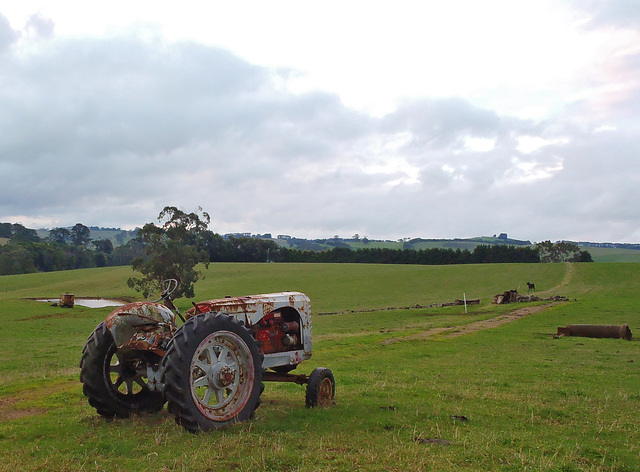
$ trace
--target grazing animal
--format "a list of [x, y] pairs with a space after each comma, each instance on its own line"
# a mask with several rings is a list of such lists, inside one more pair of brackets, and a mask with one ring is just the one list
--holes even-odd
[[535, 291], [536, 290], [535, 285], [534, 283], [527, 282], [528, 290], [529, 291], [533, 291], [531, 290]]

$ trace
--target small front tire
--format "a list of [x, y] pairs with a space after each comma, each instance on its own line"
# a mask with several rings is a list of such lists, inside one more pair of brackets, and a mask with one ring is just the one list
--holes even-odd
[[328, 407], [334, 404], [335, 390], [335, 380], [333, 374], [329, 368], [319, 367], [314, 369], [309, 377], [306, 389], [306, 408], [319, 407]]

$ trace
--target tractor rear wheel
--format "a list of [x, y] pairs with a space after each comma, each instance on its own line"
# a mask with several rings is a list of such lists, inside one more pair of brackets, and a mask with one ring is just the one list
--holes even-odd
[[231, 424], [251, 419], [260, 403], [260, 396], [263, 390], [262, 375], [262, 356], [249, 330], [239, 321], [226, 315], [207, 312], [193, 317], [178, 329], [170, 343], [163, 364], [163, 381], [169, 411], [176, 416], [176, 422], [191, 432], [197, 432], [223, 428]]
[[328, 407], [332, 405], [335, 395], [335, 380], [333, 374], [330, 369], [322, 367], [318, 367], [310, 374], [306, 389], [306, 408], [319, 407]]
[[133, 413], [153, 413], [161, 410], [164, 404], [162, 393], [151, 391], [146, 384], [147, 364], [144, 360], [125, 357], [117, 347], [111, 333], [104, 323], [101, 323], [90, 336], [82, 352], [80, 380], [83, 384], [83, 391], [89, 402], [101, 416], [124, 418], [128, 417]]

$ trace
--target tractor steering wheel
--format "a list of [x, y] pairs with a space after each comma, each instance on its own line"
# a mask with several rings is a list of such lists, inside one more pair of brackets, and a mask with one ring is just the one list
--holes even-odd
[[162, 281], [161, 280], [160, 285], [161, 291], [160, 298], [153, 302], [156, 303], [169, 298], [169, 297], [178, 287], [179, 283], [177, 279], [166, 279]]

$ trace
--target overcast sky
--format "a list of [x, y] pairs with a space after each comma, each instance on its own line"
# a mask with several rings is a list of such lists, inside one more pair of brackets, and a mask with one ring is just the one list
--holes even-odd
[[166, 204], [193, 211], [200, 206], [211, 215], [210, 229], [218, 233], [241, 232], [284, 234], [307, 238], [362, 235], [374, 239], [471, 237], [505, 232], [517, 239], [640, 242], [640, 4], [637, 0], [425, 1], [191, 1], [173, 2], [0, 0], [0, 220], [34, 228], [83, 225], [130, 228], [153, 222]]

